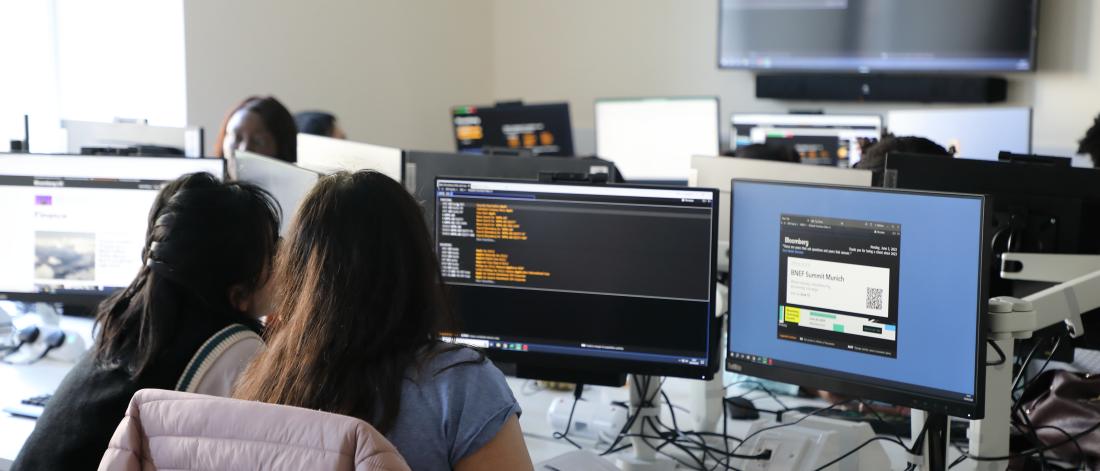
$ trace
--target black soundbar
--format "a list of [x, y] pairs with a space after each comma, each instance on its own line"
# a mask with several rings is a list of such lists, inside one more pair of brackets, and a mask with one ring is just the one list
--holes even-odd
[[1007, 80], [996, 77], [943, 76], [870, 75], [851, 74], [758, 74], [756, 78], [756, 98], [802, 100], [881, 102], [881, 101], [898, 102], [991, 103], [1005, 101], [1007, 92]]

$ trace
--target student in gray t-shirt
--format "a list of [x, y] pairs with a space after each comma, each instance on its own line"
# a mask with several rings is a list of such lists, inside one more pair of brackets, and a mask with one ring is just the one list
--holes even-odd
[[353, 173], [340, 172], [320, 179], [298, 208], [274, 269], [275, 283], [274, 304], [268, 327], [268, 347], [249, 366], [234, 392], [235, 397], [321, 410], [364, 419], [389, 438], [414, 470], [487, 469], [528, 470], [533, 469], [518, 421], [520, 410], [500, 371], [476, 351], [440, 342], [440, 332], [454, 331], [445, 314], [449, 312], [438, 264], [419, 206], [400, 184], [379, 173], [364, 171]]

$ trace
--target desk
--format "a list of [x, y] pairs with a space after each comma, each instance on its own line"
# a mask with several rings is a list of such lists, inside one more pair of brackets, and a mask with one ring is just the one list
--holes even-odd
[[[520, 421], [531, 457], [537, 463], [575, 449], [567, 443], [552, 438], [553, 431], [547, 420], [547, 410], [555, 399], [564, 397], [572, 400], [572, 392], [531, 389], [528, 380], [509, 378], [508, 383], [524, 411]], [[28, 397], [53, 391], [71, 368], [72, 363], [46, 359], [33, 365], [23, 366], [0, 364], [0, 404], [11, 404]], [[29, 419], [19, 418], [0, 413], [0, 471], [6, 471], [33, 429], [35, 422]], [[692, 395], [702, 393], [699, 382], [680, 379], [668, 379], [663, 387], [675, 406], [687, 406]], [[627, 388], [589, 387], [585, 392], [585, 397], [591, 400], [628, 400]], [[91, 319], [63, 318], [61, 324], [64, 329], [78, 332], [85, 337], [86, 345], [91, 345]], [[887, 444], [886, 449], [895, 469], [904, 469], [906, 461], [906, 455], [899, 447]], [[750, 425], [750, 421], [729, 421], [729, 433], [734, 436], [744, 436]], [[823, 405], [821, 401], [803, 398], [783, 398], [786, 406]], [[773, 409], [779, 407], [772, 398], [762, 397], [755, 402], [760, 408]], [[963, 471], [973, 469], [973, 462], [967, 461], [954, 469]], [[681, 411], [681, 423], [690, 423], [689, 416]], [[591, 442], [578, 442], [593, 451]], [[949, 461], [958, 455], [952, 449]]]
[[[18, 403], [22, 399], [41, 394], [52, 393], [72, 367], [74, 363], [55, 360], [48, 358], [31, 365], [18, 365], [0, 364], [0, 407]], [[23, 444], [34, 428], [35, 421], [27, 418], [15, 417], [0, 412], [0, 471], [6, 471], [17, 455]], [[60, 324], [61, 328], [69, 332], [75, 332], [82, 336], [86, 345], [91, 345], [93, 320], [85, 318], [62, 317]]]
[[[572, 392], [566, 391], [539, 390], [533, 391], [526, 380], [509, 378], [508, 382], [523, 410], [520, 422], [532, 460], [537, 463], [574, 450], [566, 441], [552, 438], [553, 430], [547, 420], [547, 408], [557, 397], [572, 400]], [[703, 393], [696, 381], [671, 378], [665, 382], [664, 389], [673, 404], [679, 407], [689, 404], [691, 395]], [[626, 400], [629, 392], [624, 388], [586, 387], [585, 397], [594, 400], [602, 397], [608, 400]], [[901, 470], [907, 466], [907, 454], [898, 446], [883, 442], [887, 454], [891, 461], [892, 469]], [[728, 423], [728, 432], [731, 436], [742, 437], [747, 434], [752, 421], [731, 419]], [[813, 406], [822, 407], [828, 404], [816, 399], [783, 397], [782, 401], [788, 407]], [[777, 402], [759, 391], [759, 399], [755, 392], [748, 396], [761, 409], [776, 409], [781, 408]], [[607, 448], [605, 443], [594, 447], [591, 441], [577, 441], [587, 450], [597, 454]], [[973, 470], [975, 462], [965, 461], [952, 470], [966, 471]], [[690, 422], [688, 414], [678, 410], [681, 426], [687, 428], [684, 424]], [[958, 457], [958, 452], [952, 448], [949, 450], [948, 463]], [[614, 454], [609, 461], [614, 462]], [[667, 417], [667, 410], [662, 413]]]

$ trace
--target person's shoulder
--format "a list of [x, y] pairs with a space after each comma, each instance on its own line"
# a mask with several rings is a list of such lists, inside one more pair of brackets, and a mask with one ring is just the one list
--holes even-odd
[[436, 377], [443, 376], [463, 376], [489, 374], [493, 373], [500, 374], [499, 370], [487, 358], [482, 352], [466, 347], [447, 344], [439, 344], [425, 351], [421, 373]]

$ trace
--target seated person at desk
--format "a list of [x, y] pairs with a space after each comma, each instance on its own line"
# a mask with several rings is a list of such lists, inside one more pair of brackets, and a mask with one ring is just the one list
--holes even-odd
[[73, 367], [54, 394], [14, 463], [12, 470], [66, 470], [95, 469], [134, 393], [144, 387], [228, 396], [234, 381], [262, 345], [258, 317], [266, 313], [265, 293], [278, 238], [278, 214], [272, 198], [256, 186], [239, 183], [222, 183], [208, 173], [183, 176], [162, 189], [152, 206], [143, 257], [145, 264], [130, 285], [103, 302], [96, 317], [97, 338], [90, 351]]
[[889, 135], [874, 143], [864, 151], [861, 159], [853, 167], [873, 171], [873, 186], [883, 186], [883, 173], [885, 169], [887, 154], [895, 152], [900, 152], [939, 156], [952, 157], [951, 153], [941, 146], [926, 138], [913, 136], [895, 136]]
[[1100, 114], [1095, 119], [1091, 128], [1087, 131], [1085, 136], [1079, 142], [1079, 147], [1077, 152], [1080, 154], [1086, 154], [1090, 156], [1094, 168], [1100, 168]]
[[341, 172], [320, 179], [302, 203], [275, 265], [276, 294], [267, 332], [268, 347], [256, 357], [241, 378], [233, 395], [238, 398], [301, 407], [356, 417], [369, 422], [394, 444], [413, 470], [532, 469], [518, 420], [519, 407], [501, 372], [478, 351], [441, 342], [439, 332], [447, 331], [447, 306], [439, 267], [419, 205], [400, 184], [375, 171]]
[[227, 159], [230, 177], [235, 179], [235, 168], [234, 151], [241, 150], [271, 157], [291, 163], [297, 162], [297, 136], [298, 130], [293, 117], [284, 105], [273, 97], [258, 97], [254, 96], [246, 99], [230, 111], [225, 118], [218, 135], [215, 150], [216, 156]]
[[299, 133], [315, 135], [339, 139], [346, 139], [347, 137], [345, 132], [338, 124], [336, 117], [330, 113], [318, 111], [308, 111], [295, 114], [295, 119]]

